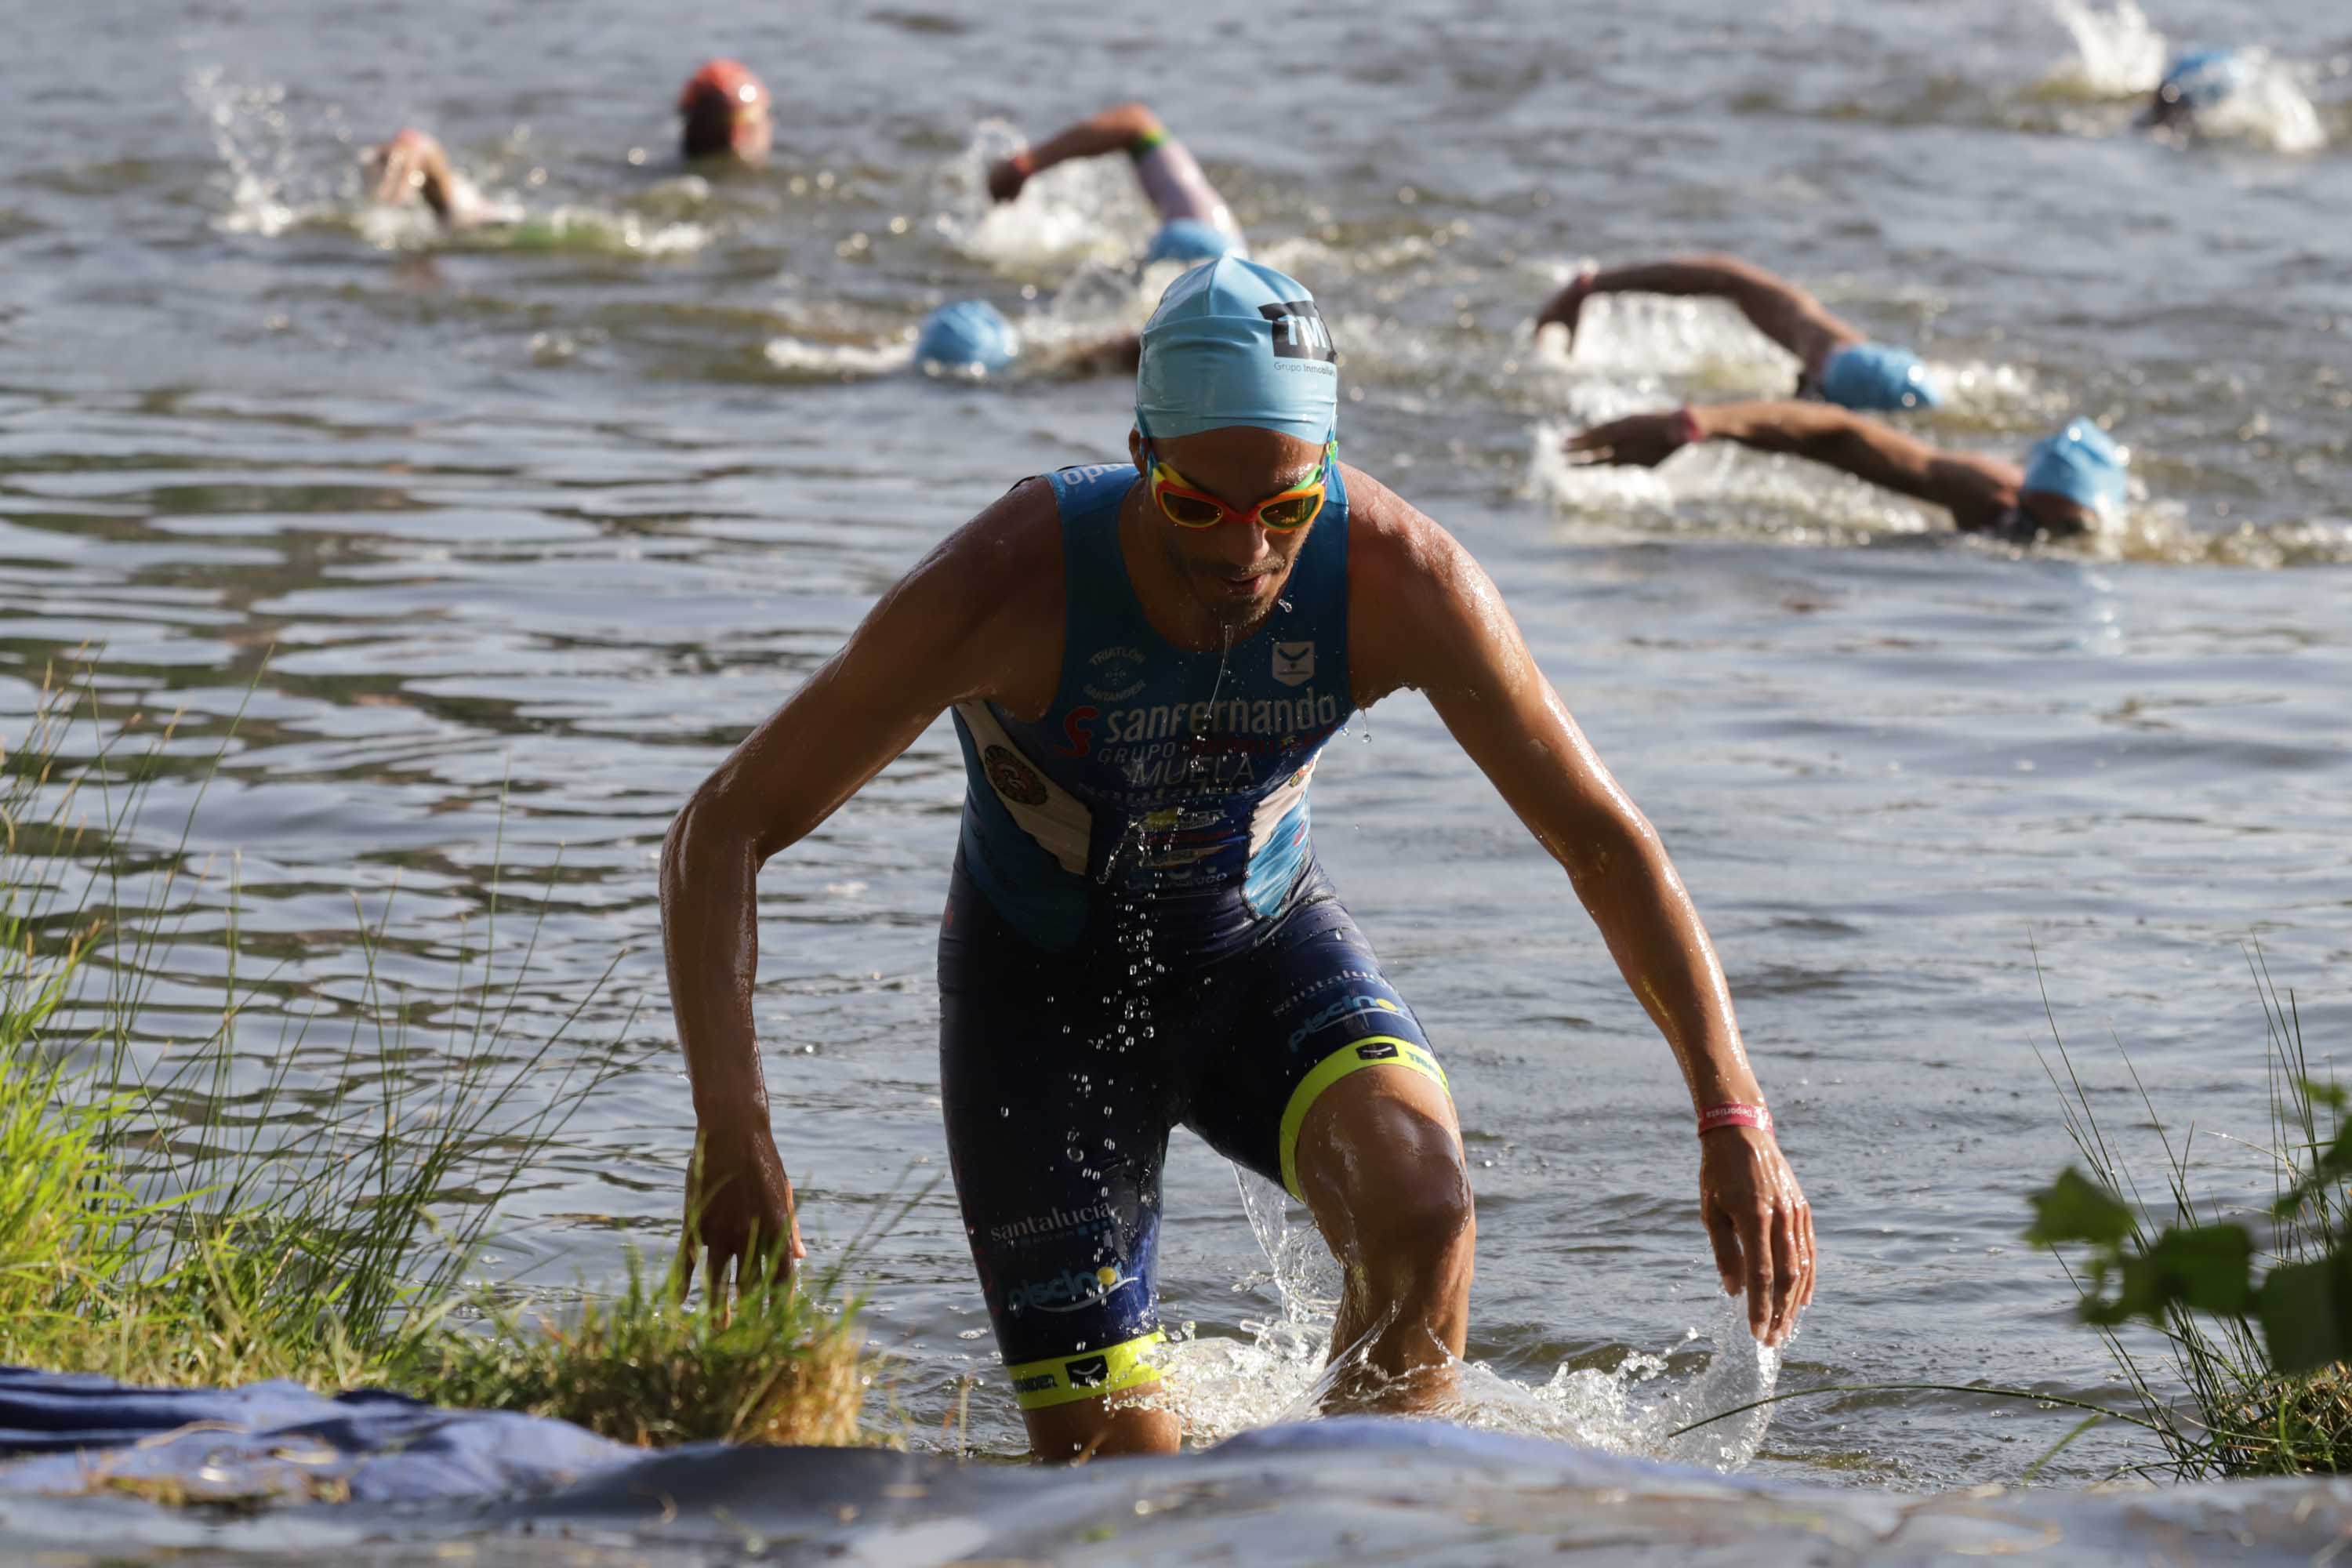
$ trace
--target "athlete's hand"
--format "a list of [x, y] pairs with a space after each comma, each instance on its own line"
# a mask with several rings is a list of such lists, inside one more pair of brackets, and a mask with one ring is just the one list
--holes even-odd
[[687, 1190], [680, 1288], [691, 1283], [698, 1248], [707, 1248], [709, 1264], [705, 1293], [712, 1305], [723, 1307], [736, 1289], [755, 1280], [767, 1255], [774, 1254], [774, 1284], [784, 1284], [806, 1252], [798, 1229], [793, 1194], [770, 1131], [764, 1125], [740, 1129], [699, 1129]]
[[1746, 1296], [1750, 1331], [1768, 1346], [1782, 1344], [1794, 1331], [1799, 1310], [1812, 1300], [1817, 1253], [1811, 1208], [1771, 1132], [1759, 1129], [1729, 1125], [1701, 1134], [1700, 1192], [1703, 1215], [1724, 1289], [1729, 1294]]
[[1594, 272], [1587, 268], [1557, 293], [1537, 318], [1538, 330], [1548, 324], [1559, 324], [1567, 330], [1571, 349], [1583, 305], [1591, 296]]
[[1018, 197], [1025, 184], [1026, 176], [1016, 163], [1009, 159], [992, 163], [987, 174], [988, 188], [992, 198], [1000, 203], [1012, 201]]
[[367, 158], [372, 197], [379, 202], [395, 205], [422, 191], [429, 176], [432, 161], [441, 151], [432, 136], [414, 128], [404, 128], [389, 142], [373, 150]]
[[1568, 439], [1563, 449], [1572, 466], [1619, 465], [1654, 467], [1687, 444], [1689, 432], [1679, 409], [1632, 416], [1594, 427]]

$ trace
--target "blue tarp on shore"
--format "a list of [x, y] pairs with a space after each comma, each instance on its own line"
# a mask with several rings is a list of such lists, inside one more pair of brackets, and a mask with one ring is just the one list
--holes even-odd
[[569, 1425], [508, 1413], [445, 1410], [397, 1394], [365, 1390], [329, 1398], [286, 1381], [226, 1390], [140, 1389], [105, 1379], [0, 1367], [0, 1495], [69, 1495], [143, 1483], [168, 1483], [193, 1499], [310, 1500], [321, 1497], [391, 1502], [475, 1498], [559, 1486], [643, 1455]]
[[[1926, 1564], [2021, 1553], [2069, 1566], [2175, 1561], [2307, 1564], [2352, 1544], [2352, 1483], [2313, 1479], [2146, 1489], [2116, 1495], [1992, 1488], [1934, 1496], [1795, 1485], [1756, 1475], [1731, 1476], [1433, 1421], [1348, 1417], [1250, 1431], [1204, 1452], [1055, 1468], [983, 1464], [874, 1448], [734, 1448], [712, 1443], [647, 1455], [562, 1424], [505, 1414], [445, 1410], [379, 1392], [325, 1398], [284, 1383], [226, 1391], [135, 1390], [106, 1381], [0, 1370], [0, 1544], [63, 1563], [164, 1564], [208, 1552], [247, 1561], [392, 1564], [694, 1564], [749, 1558], [789, 1563], [919, 1564], [982, 1560], [1166, 1568], [1207, 1561], [1590, 1562], [1690, 1564]], [[236, 1503], [230, 1510], [157, 1507], [122, 1495], [122, 1482], [164, 1483], [159, 1495]]]

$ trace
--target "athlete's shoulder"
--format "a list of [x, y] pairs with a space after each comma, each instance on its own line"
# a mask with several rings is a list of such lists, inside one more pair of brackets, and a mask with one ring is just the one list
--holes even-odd
[[[1062, 535], [1052, 486], [1034, 477], [1019, 483], [940, 542], [884, 596], [894, 625], [913, 629], [924, 644], [960, 659], [975, 657], [1014, 671], [1013, 689], [1024, 692], [1035, 682], [1027, 677], [1032, 666], [1050, 662], [1043, 644], [1057, 653], [1063, 606]], [[1030, 657], [1030, 644], [1039, 645], [1037, 658]]]
[[1382, 637], [1350, 641], [1351, 679], [1359, 704], [1367, 706], [1391, 691], [1448, 680], [1460, 667], [1481, 663], [1480, 652], [1490, 647], [1511, 621], [1497, 588], [1468, 551], [1445, 528], [1370, 477], [1350, 468], [1343, 474], [1349, 496], [1349, 610], [1351, 625], [1381, 626]]
[[1484, 575], [1468, 552], [1451, 532], [1379, 480], [1350, 465], [1342, 468], [1349, 502], [1350, 579], [1376, 590], [1419, 595], [1434, 592], [1444, 595], [1459, 591], [1466, 572], [1484, 583]]
[[1057, 591], [1061, 569], [1062, 538], [1059, 510], [1054, 485], [1043, 476], [1022, 480], [946, 538], [918, 571], [931, 570], [951, 574], [962, 591], [975, 596], [1030, 585], [1042, 574], [1053, 577]]

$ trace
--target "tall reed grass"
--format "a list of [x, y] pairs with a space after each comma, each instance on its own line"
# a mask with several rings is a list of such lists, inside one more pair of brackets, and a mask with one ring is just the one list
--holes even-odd
[[[731, 1312], [685, 1302], [677, 1271], [650, 1282], [635, 1267], [622, 1294], [544, 1321], [493, 1310], [469, 1279], [504, 1201], [605, 1081], [614, 1052], [575, 1048], [570, 1038], [604, 980], [540, 1038], [527, 1037], [519, 1008], [540, 931], [502, 939], [495, 875], [479, 933], [459, 932], [452, 982], [428, 997], [397, 992], [378, 977], [392, 904], [356, 925], [362, 975], [356, 1006], [299, 999], [277, 972], [247, 973], [236, 920], [236, 898], [200, 900], [186, 848], [205, 770], [173, 842], [158, 850], [145, 826], [150, 782], [177, 764], [168, 725], [149, 738], [46, 689], [23, 744], [0, 762], [0, 1363], [101, 1373], [139, 1384], [223, 1385], [281, 1376], [325, 1389], [373, 1384], [437, 1399], [570, 1418], [625, 1441], [855, 1441], [869, 1373], [854, 1307], [824, 1309], [803, 1289], [755, 1287]], [[158, 984], [205, 949], [222, 973], [216, 1021], [194, 1042], [147, 1026]]]

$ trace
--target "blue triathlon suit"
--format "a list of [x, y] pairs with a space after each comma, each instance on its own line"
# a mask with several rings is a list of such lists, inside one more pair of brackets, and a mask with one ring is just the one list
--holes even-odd
[[1071, 468], [1050, 477], [1062, 526], [1066, 598], [1062, 672], [1045, 716], [1030, 724], [987, 702], [959, 705], [954, 717], [970, 784], [940, 951], [942, 1096], [952, 1171], [1001, 1352], [1024, 1408], [1043, 1408], [1153, 1382], [1147, 1347], [1160, 1339], [1155, 1275], [1160, 1174], [1170, 1129], [1181, 1123], [1230, 1159], [1301, 1194], [1294, 1161], [1298, 1128], [1318, 1095], [1350, 1072], [1384, 1066], [1445, 1081], [1421, 1028], [1317, 866], [1309, 846], [1307, 786], [1319, 752], [1349, 719], [1347, 499], [1334, 463], [1328, 495], [1268, 622], [1226, 651], [1170, 646], [1150, 627], [1124, 567], [1118, 518], [1137, 473], [1128, 466]]

